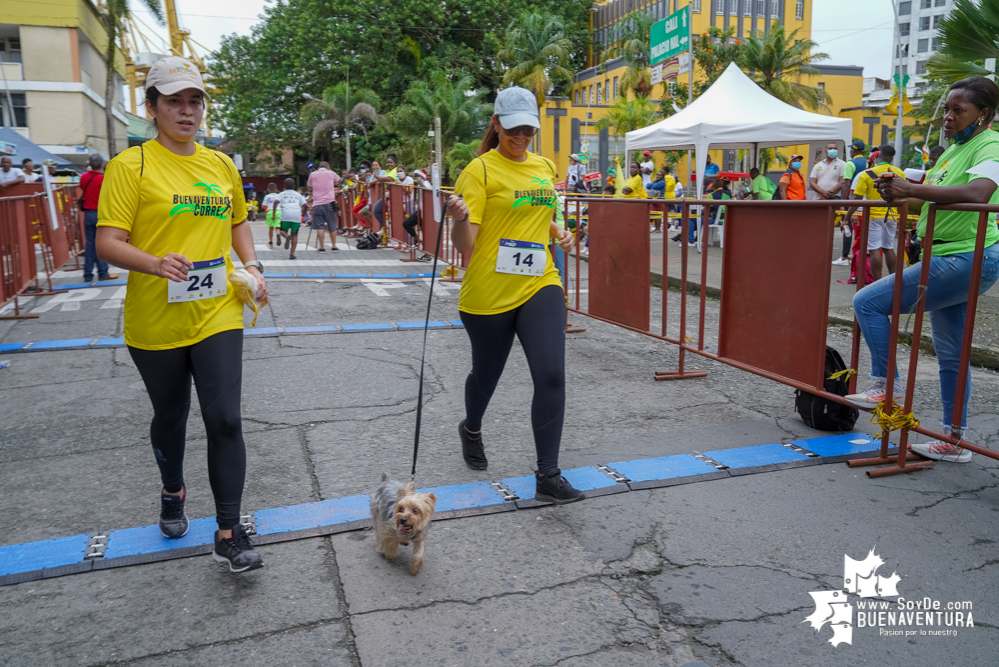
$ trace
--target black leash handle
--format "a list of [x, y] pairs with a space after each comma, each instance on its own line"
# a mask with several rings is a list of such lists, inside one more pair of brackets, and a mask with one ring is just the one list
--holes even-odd
[[437, 277], [438, 257], [441, 251], [442, 239], [445, 229], [446, 211], [450, 201], [449, 197], [444, 203], [439, 224], [432, 267], [430, 289], [426, 313], [420, 369], [418, 397], [414, 438], [414, 446], [411, 473], [411, 477], [415, 482], [415, 476], [421, 430], [422, 418], [425, 358], [434, 286]]

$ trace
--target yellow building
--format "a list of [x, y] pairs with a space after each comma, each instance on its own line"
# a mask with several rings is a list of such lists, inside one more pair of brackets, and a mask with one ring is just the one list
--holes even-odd
[[[569, 97], [549, 97], [542, 112], [540, 152], [556, 162], [560, 174], [566, 174], [569, 154], [588, 149], [590, 156], [589, 170], [605, 172], [611, 166], [613, 157], [624, 155], [624, 137], [598, 131], [595, 126], [622, 93], [619, 83], [628, 65], [622, 58], [600, 63], [599, 53], [615, 39], [615, 26], [633, 11], [651, 11], [658, 20], [687, 5], [691, 5], [692, 31], [695, 37], [713, 27], [724, 29], [735, 27], [735, 39], [749, 37], [753, 30], [766, 34], [774, 20], [784, 24], [788, 33], [798, 29], [798, 38], [807, 39], [811, 36], [812, 0], [611, 0], [593, 5], [592, 24], [594, 45], [589, 68], [577, 73]], [[863, 71], [861, 67], [817, 64], [819, 74], [800, 77], [800, 83], [824, 89], [831, 98], [827, 109], [818, 112], [854, 119], [854, 137], [863, 138], [867, 143], [871, 120], [864, 120], [856, 110], [863, 105]], [[749, 168], [747, 151], [711, 151], [712, 159], [725, 170], [738, 171]], [[787, 146], [779, 150], [786, 155], [796, 152], [805, 156], [805, 168], [810, 169], [816, 151], [826, 148], [822, 145]], [[684, 159], [676, 166], [684, 182], [690, 182]], [[653, 100], [656, 104], [664, 89], [660, 84], [653, 87]], [[665, 163], [664, 154], [658, 154], [653, 157], [657, 165]], [[884, 118], [879, 122], [894, 126], [891, 118]], [[875, 144], [881, 143], [881, 132], [879, 128]], [[686, 82], [687, 74], [681, 74], [681, 81]]]
[[[0, 92], [0, 105], [3, 109], [3, 122], [46, 150], [82, 167], [89, 153], [97, 151], [107, 156], [128, 148], [128, 124], [122, 104], [125, 63], [120, 51], [115, 50], [113, 115], [115, 119], [115, 146], [109, 151], [106, 126], [105, 103], [107, 33], [101, 22], [97, 7], [91, 0], [2, 0], [3, 11], [0, 15], [0, 67], [6, 80], [6, 90]], [[13, 119], [9, 110], [8, 98], [13, 104]]]

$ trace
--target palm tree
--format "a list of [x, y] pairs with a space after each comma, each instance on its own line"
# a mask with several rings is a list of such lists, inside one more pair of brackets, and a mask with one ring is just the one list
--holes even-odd
[[971, 0], [956, 0], [954, 10], [941, 21], [938, 33], [941, 44], [939, 51], [928, 60], [927, 67], [932, 77], [948, 84], [970, 76], [988, 76], [996, 73], [978, 64], [978, 60], [999, 58], [999, 45], [995, 38], [999, 31], [999, 0], [982, 0], [977, 4]]
[[484, 101], [485, 89], [473, 89], [474, 81], [472, 76], [462, 72], [454, 75], [441, 71], [430, 72], [427, 80], [415, 80], [403, 95], [404, 103], [390, 115], [390, 124], [393, 130], [402, 135], [412, 137], [426, 137], [427, 130], [433, 127], [435, 118], [441, 118], [442, 149], [446, 155], [454, 143], [471, 141], [482, 133], [492, 113], [492, 106]]
[[369, 125], [375, 125], [385, 119], [376, 112], [381, 100], [372, 90], [364, 88], [350, 89], [348, 81], [326, 88], [321, 99], [312, 99], [303, 106], [301, 113], [304, 122], [312, 127], [312, 136], [313, 146], [323, 135], [327, 137], [327, 149], [333, 132], [343, 132], [345, 137], [347, 170], [351, 168], [351, 158], [350, 135], [352, 128], [359, 128], [366, 137]]
[[[106, 0], [100, 10], [100, 18], [108, 35], [107, 49], [105, 56], [106, 71], [105, 102], [106, 127], [109, 157], [113, 157], [115, 153], [114, 145], [115, 141], [113, 107], [114, 97], [114, 68], [116, 44], [117, 39], [122, 33], [126, 22], [131, 18], [131, 14], [128, 0]], [[161, 0], [141, 0], [144, 6], [160, 25], [165, 22]]]
[[[539, 107], [543, 104], [547, 93], [552, 87], [553, 76], [572, 81], [573, 73], [567, 69], [573, 46], [572, 41], [566, 37], [566, 28], [562, 19], [557, 15], [541, 12], [525, 13], [518, 19], [511, 22], [507, 28], [504, 45], [497, 54], [501, 62], [508, 63], [509, 69], [504, 73], [503, 81], [506, 86], [520, 86], [532, 91], [535, 95]], [[535, 151], [541, 152], [541, 133], [535, 136]]]
[[639, 94], [632, 100], [628, 100], [621, 95], [608, 110], [606, 115], [597, 122], [596, 129], [601, 130], [608, 129], [618, 136], [623, 136], [628, 132], [646, 127], [658, 121], [660, 117], [657, 106], [646, 96]]
[[740, 65], [761, 88], [783, 102], [799, 108], [828, 110], [827, 103], [832, 101], [826, 91], [797, 82], [801, 75], [815, 75], [820, 71], [811, 64], [829, 58], [826, 53], [812, 53], [819, 45], [810, 39], [797, 39], [798, 29], [785, 36], [785, 28], [775, 21], [767, 34], [761, 37], [756, 32], [743, 43], [740, 54]]
[[641, 95], [650, 96], [652, 89], [650, 71], [650, 30], [656, 19], [652, 12], [634, 12], [623, 19], [619, 25], [618, 39], [607, 46], [601, 56], [601, 61], [605, 62], [614, 58], [623, 57], [629, 66], [621, 78], [621, 86], [625, 91], [632, 90]]
[[532, 91], [535, 95], [539, 106], [543, 104], [546, 95], [551, 88], [553, 75], [572, 80], [573, 73], [565, 67], [569, 62], [573, 45], [566, 35], [565, 23], [557, 15], [541, 12], [523, 13], [520, 18], [511, 22], [507, 28], [504, 45], [497, 54], [498, 58], [509, 66], [503, 77], [503, 83], [508, 86], [517, 85]]

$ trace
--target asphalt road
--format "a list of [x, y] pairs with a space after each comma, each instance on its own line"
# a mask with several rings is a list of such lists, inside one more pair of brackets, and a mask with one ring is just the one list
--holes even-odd
[[[377, 555], [370, 529], [262, 547], [266, 568], [241, 577], [202, 556], [0, 587], [0, 663], [12, 665], [189, 665], [225, 662], [289, 665], [449, 665], [677, 666], [699, 661], [711, 666], [993, 665], [999, 633], [996, 569], [999, 565], [999, 462], [977, 455], [969, 465], [940, 465], [916, 474], [872, 480], [843, 464], [820, 465], [595, 498], [576, 504], [441, 521], [433, 526], [424, 571], [412, 578], [403, 558], [392, 564]], [[0, 546], [155, 523], [158, 510], [158, 474], [149, 445], [150, 403], [126, 349], [2, 354], [11, 366], [0, 370]], [[247, 338], [244, 349], [243, 415], [249, 465], [243, 509], [257, 510], [371, 492], [383, 470], [404, 478], [411, 453], [421, 333], [393, 332]], [[688, 356], [688, 366], [708, 371], [706, 379], [655, 383], [652, 372], [676, 367], [676, 348], [611, 325], [574, 315], [586, 331], [567, 336], [568, 401], [561, 464], [565, 467], [819, 437], [795, 415], [792, 389], [719, 364]], [[429, 334], [427, 398], [418, 482], [428, 486], [529, 475], [535, 460], [529, 420], [531, 385], [526, 361], [516, 344], [483, 426], [490, 470], [480, 474], [464, 467], [457, 438], [470, 351], [464, 331], [450, 328]], [[899, 574], [899, 597], [971, 603], [974, 627], [902, 627], [902, 636], [859, 625], [861, 599], [851, 595], [852, 644], [829, 645], [830, 625], [814, 631], [804, 619], [816, 610], [809, 592], [844, 589], [844, 555], [862, 561], [872, 549], [885, 561], [876, 575]], [[260, 317], [261, 328], [422, 320], [429, 288], [424, 280], [271, 280], [272, 305]], [[44, 296], [27, 304], [43, 311], [38, 320], [0, 322], [0, 342], [122, 335], [119, 287], [97, 287], [73, 307]], [[999, 449], [998, 374], [974, 370], [970, 440]], [[300, 252], [302, 271], [410, 272], [393, 250], [340, 252], [335, 258]], [[212, 516], [202, 421], [195, 406], [188, 430], [188, 515]], [[940, 421], [935, 358], [926, 357], [919, 367], [916, 412], [928, 424]], [[449, 284], [434, 301], [433, 318], [457, 320], [457, 288]], [[277, 268], [284, 254], [264, 249], [262, 260]], [[832, 329], [829, 343], [847, 350], [845, 333]], [[876, 429], [862, 416], [856, 431], [873, 435]], [[716, 322], [717, 305], [709, 301], [705, 321]]]

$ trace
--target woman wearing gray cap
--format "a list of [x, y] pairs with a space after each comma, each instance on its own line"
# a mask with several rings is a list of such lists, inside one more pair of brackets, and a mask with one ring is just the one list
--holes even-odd
[[449, 206], [453, 215], [452, 242], [463, 255], [474, 249], [461, 289], [458, 309], [472, 346], [472, 368], [465, 385], [466, 419], [458, 426], [466, 465], [475, 470], [486, 470], [487, 464], [481, 433], [482, 419], [506, 363], [515, 335], [519, 338], [527, 358], [534, 385], [531, 418], [537, 454], [536, 500], [561, 504], [581, 500], [585, 496], [562, 476], [558, 461], [565, 406], [565, 302], [561, 282], [547, 247], [549, 239], [557, 239], [559, 246], [568, 251], [574, 245], [572, 234], [553, 223], [554, 209], [559, 201], [553, 186], [557, 174], [552, 162], [527, 150], [540, 125], [536, 96], [521, 87], [511, 87], [499, 92], [494, 107], [495, 114], [475, 159], [463, 170], [457, 182]]
[[194, 142], [208, 98], [199, 70], [187, 60], [173, 56], [157, 61], [146, 76], [146, 108], [158, 131], [155, 139], [122, 152], [107, 166], [98, 209], [97, 252], [102, 259], [130, 271], [124, 307], [124, 337], [131, 356], [143, 380], [154, 409], [150, 438], [162, 479], [160, 530], [165, 538], [183, 538], [190, 526], [184, 510], [185, 493], [183, 465], [192, 376], [195, 384], [206, 429], [209, 476], [216, 507], [215, 559], [227, 563], [233, 572], [251, 571], [264, 565], [240, 523], [240, 507], [245, 478], [246, 455], [241, 425], [240, 403], [242, 371], [243, 307], [227, 277], [233, 269], [230, 253], [234, 250], [259, 283], [258, 299], [266, 299], [266, 288], [249, 228], [241, 179], [231, 159]]

